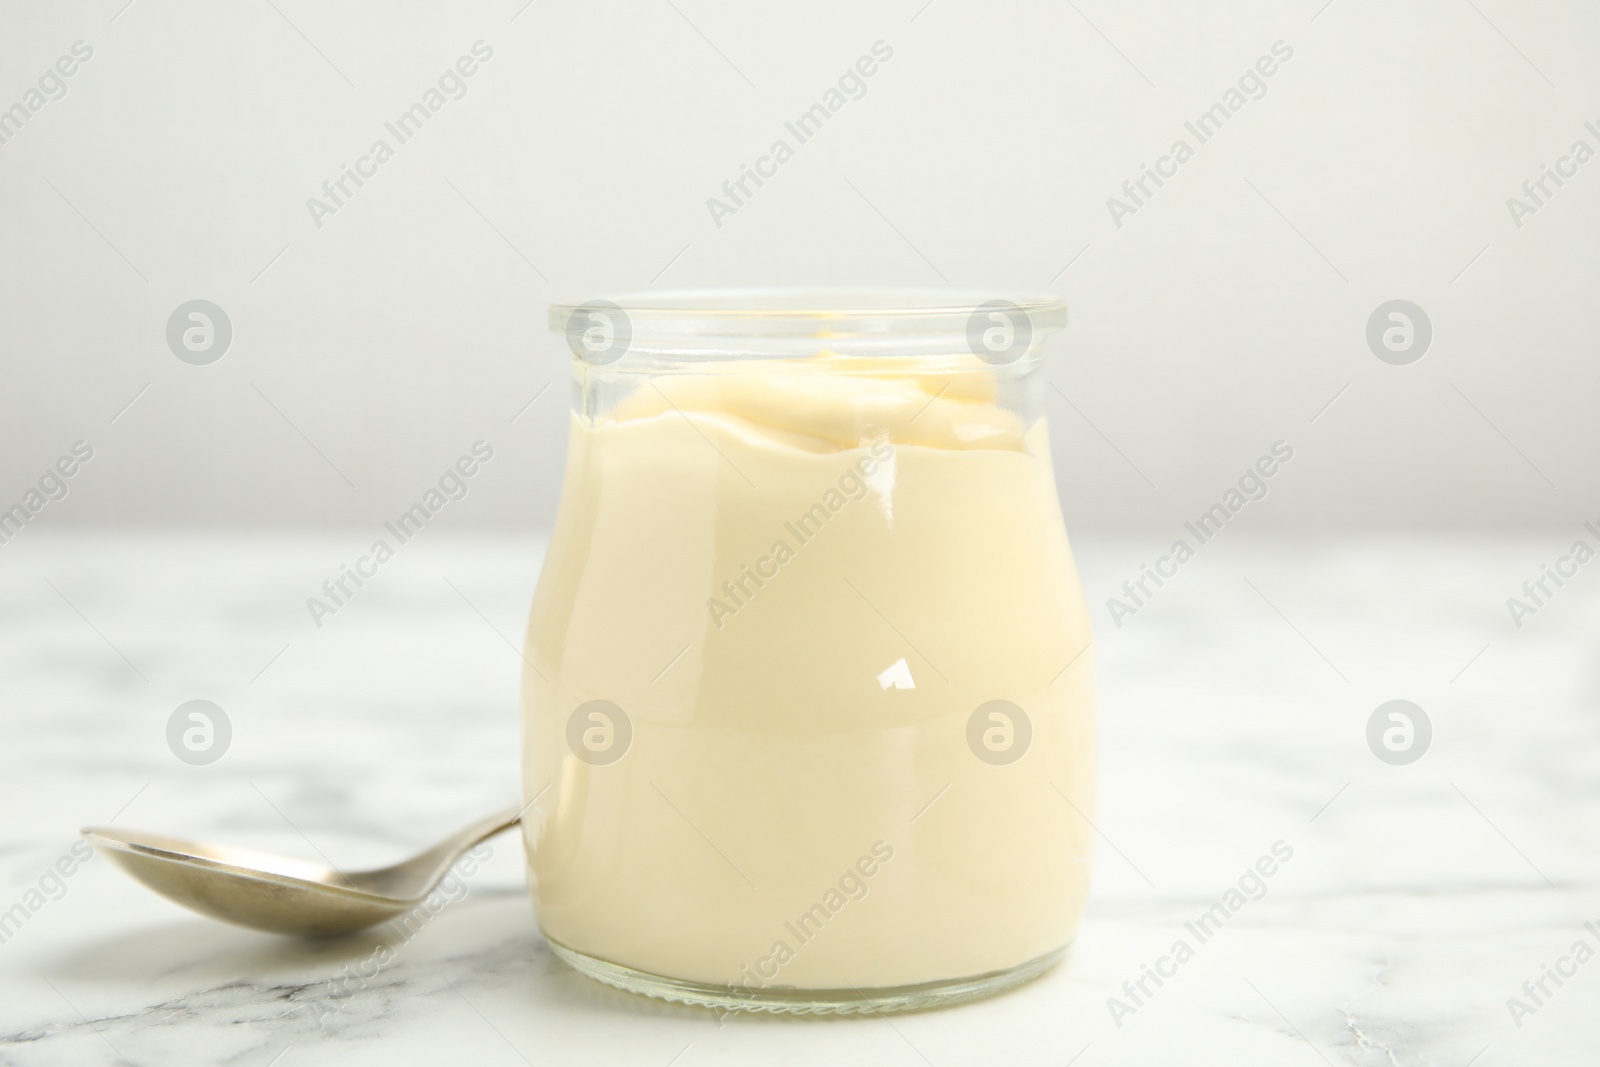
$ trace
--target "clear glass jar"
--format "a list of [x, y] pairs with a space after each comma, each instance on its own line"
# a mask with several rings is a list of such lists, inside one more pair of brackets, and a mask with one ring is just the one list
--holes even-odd
[[744, 291], [638, 295], [550, 309], [573, 350], [573, 414], [563, 496], [529, 619], [524, 676], [526, 840], [536, 915], [552, 950], [583, 972], [627, 990], [733, 1009], [837, 1013], [919, 1007], [980, 995], [1024, 981], [1057, 961], [1076, 932], [1089, 882], [1094, 790], [1093, 671], [1088, 614], [1059, 509], [1047, 442], [1042, 365], [1045, 340], [1066, 322], [1054, 297], [999, 299], [950, 293]]

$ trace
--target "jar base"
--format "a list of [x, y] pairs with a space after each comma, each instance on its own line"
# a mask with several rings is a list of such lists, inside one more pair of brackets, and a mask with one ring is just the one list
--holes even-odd
[[775, 986], [754, 990], [692, 982], [659, 976], [583, 954], [547, 938], [547, 942], [556, 956], [586, 976], [620, 989], [678, 1003], [721, 1010], [794, 1014], [860, 1014], [910, 1011], [941, 1007], [998, 993], [1016, 987], [1048, 971], [1065, 956], [1067, 945], [1008, 969], [962, 978], [883, 988], [805, 989]]

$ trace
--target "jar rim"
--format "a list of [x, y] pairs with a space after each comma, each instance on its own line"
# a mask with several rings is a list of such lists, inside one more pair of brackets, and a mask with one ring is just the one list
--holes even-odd
[[893, 331], [926, 334], [964, 334], [973, 316], [1000, 305], [1025, 314], [1034, 329], [1051, 330], [1066, 325], [1066, 305], [1052, 293], [870, 287], [848, 288], [766, 287], [627, 292], [584, 301], [560, 301], [550, 304], [548, 326], [557, 332], [569, 330], [574, 315], [597, 306], [625, 311], [634, 334], [794, 337], [869, 335]]

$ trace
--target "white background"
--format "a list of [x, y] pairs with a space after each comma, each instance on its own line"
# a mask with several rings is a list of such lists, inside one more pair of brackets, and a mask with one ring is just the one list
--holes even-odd
[[[1057, 291], [1074, 317], [1048, 373], [1075, 408], [1050, 394], [1057, 469], [1069, 526], [1178, 532], [1280, 438], [1297, 456], [1244, 521], [1260, 529], [1575, 526], [1596, 516], [1594, 306], [1600, 161], [1590, 163], [1519, 229], [1505, 201], [1571, 147], [1600, 112], [1599, 7], [1575, 2], [1309, 0], [1304, 3], [735, 3], [728, 0], [354, 4], [108, 0], [102, 3], [13, 3], [0, 12], [0, 108], [12, 105], [79, 39], [95, 54], [0, 152], [0, 506], [9, 507], [74, 440], [91, 441], [97, 456], [28, 532], [83, 523], [372, 526], [408, 507], [473, 440], [489, 440], [497, 460], [444, 521], [454, 529], [535, 530], [553, 517], [564, 447], [567, 350], [544, 327], [549, 300], [625, 289], [785, 283], [935, 285]], [[736, 216], [715, 225], [705, 203], [881, 39], [894, 57]], [[1149, 203], [1117, 228], [1105, 202], [1177, 138], [1280, 39], [1294, 56]], [[305, 201], [358, 156], [480, 38], [495, 55], [339, 212], [316, 226]], [[182, 364], [164, 342], [167, 316], [195, 297], [221, 304], [234, 324], [231, 349], [211, 367]], [[1368, 315], [1395, 297], [1421, 304], [1434, 324], [1431, 349], [1410, 367], [1382, 364], [1364, 342]]]

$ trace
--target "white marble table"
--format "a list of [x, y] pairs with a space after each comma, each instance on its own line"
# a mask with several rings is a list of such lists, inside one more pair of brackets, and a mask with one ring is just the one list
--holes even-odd
[[[1599, 949], [1600, 829], [1600, 570], [1581, 572], [1518, 631], [1504, 602], [1583, 531], [1508, 539], [1430, 538], [1295, 542], [1221, 536], [1118, 630], [1104, 600], [1170, 539], [1080, 538], [1077, 547], [1096, 606], [1102, 682], [1102, 845], [1089, 915], [1069, 961], [1039, 981], [996, 999], [922, 1015], [837, 1019], [730, 1018], [622, 994], [580, 978], [553, 959], [531, 920], [516, 841], [505, 837], [466, 889], [350, 997], [332, 998], [328, 982], [370, 957], [379, 935], [311, 946], [210, 923], [152, 896], [98, 858], [51, 877], [84, 822], [162, 829], [363, 865], [396, 857], [517, 794], [516, 641], [538, 566], [537, 540], [418, 539], [319, 631], [303, 602], [371, 539], [362, 531], [312, 536], [83, 535], [34, 529], [0, 548], [0, 914], [22, 905], [0, 947], [0, 1064], [612, 1063], [686, 1067], [718, 1063], [1442, 1065], [1593, 1064], [1600, 1055], [1600, 961], [1581, 963], [1518, 1021], [1506, 1005], [1581, 940]], [[1368, 751], [1364, 728], [1376, 705], [1397, 697], [1425, 708], [1435, 736], [1420, 762], [1391, 767]], [[172, 709], [195, 697], [223, 706], [234, 728], [228, 754], [208, 767], [180, 763], [164, 741]], [[1203, 945], [1185, 931], [1277, 840], [1294, 856]], [[1107, 1006], [1183, 937], [1195, 953], [1130, 1014]]]

